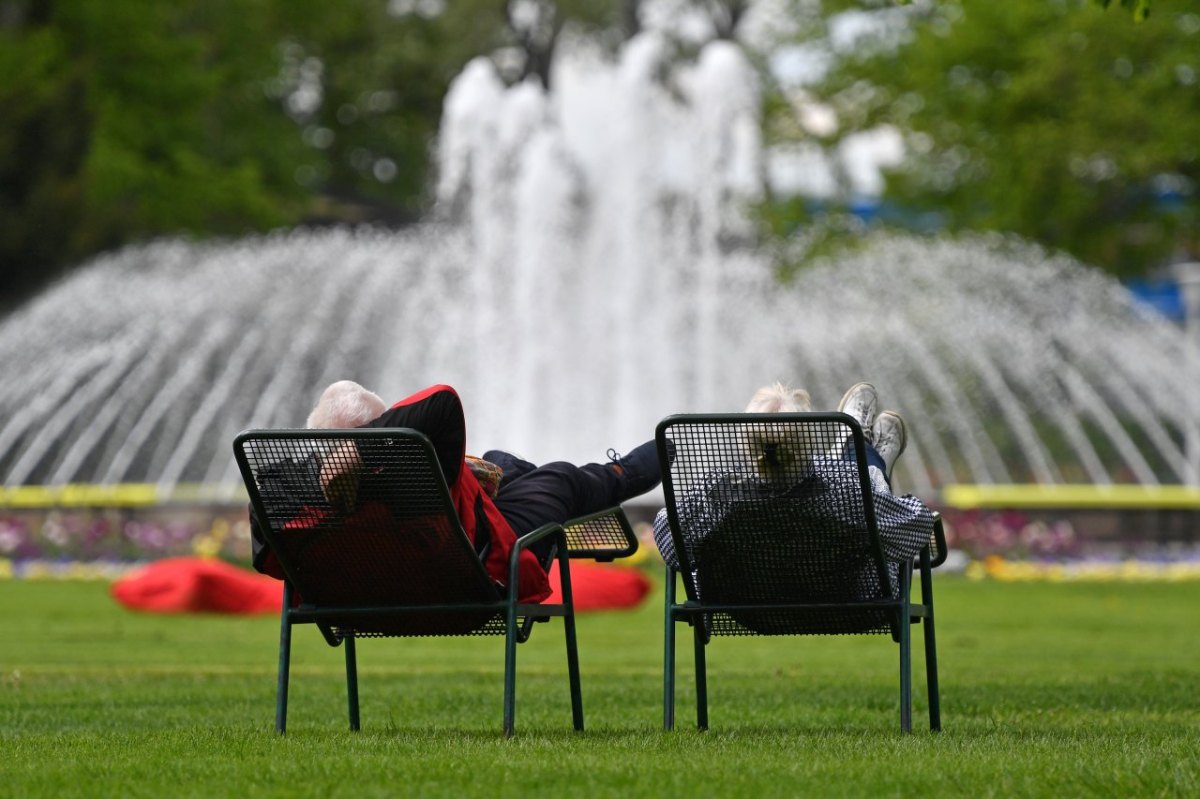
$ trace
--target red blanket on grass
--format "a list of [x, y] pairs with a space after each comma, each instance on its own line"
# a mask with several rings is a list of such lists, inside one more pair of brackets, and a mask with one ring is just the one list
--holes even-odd
[[[280, 582], [273, 578], [214, 559], [181, 557], [156, 561], [115, 581], [111, 588], [112, 596], [125, 607], [141, 611], [164, 613], [208, 612], [238, 614], [279, 613], [282, 594]], [[572, 585], [576, 611], [587, 611], [637, 607], [651, 588], [650, 580], [639, 570], [630, 567], [584, 563], [571, 565]], [[546, 601], [552, 603], [562, 601], [557, 569], [552, 569], [551, 582], [553, 593]]]
[[281, 584], [279, 580], [214, 559], [186, 557], [179, 557], [156, 561], [133, 571], [115, 581], [110, 590], [113, 597], [124, 606], [135, 610], [163, 613], [209, 612], [247, 614], [280, 612], [282, 602]]
[[[609, 564], [581, 563], [572, 563], [570, 567], [572, 591], [576, 611], [588, 611], [632, 608], [639, 605], [651, 589], [651, 582], [640, 569]], [[552, 568], [550, 573], [551, 595], [545, 600], [548, 604], [562, 602], [561, 588], [558, 568]]]

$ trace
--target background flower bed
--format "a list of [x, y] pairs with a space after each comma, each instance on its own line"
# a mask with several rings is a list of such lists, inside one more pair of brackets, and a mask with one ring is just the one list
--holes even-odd
[[1196, 559], [1200, 553], [1200, 538], [1197, 534], [1200, 518], [1196, 511], [1163, 509], [1116, 510], [1090, 509], [1071, 510], [977, 509], [942, 509], [948, 546], [974, 561], [995, 557], [1011, 560], [1051, 561], [1104, 560], [1188, 561]]
[[[1200, 541], [1196, 539], [1197, 514], [1044, 511], [943, 509], [948, 543], [953, 555], [945, 570], [965, 572], [970, 578], [1003, 580], [1115, 580], [1126, 581], [1200, 579]], [[245, 504], [106, 508], [0, 509], [0, 578], [65, 579], [114, 579], [139, 564], [167, 557], [192, 556], [215, 557], [249, 567], [252, 547]], [[661, 564], [648, 528], [654, 509], [629, 508], [643, 543], [636, 562], [657, 571]]]
[[1015, 510], [988, 511], [973, 510], [969, 511], [943, 511], [948, 546], [952, 549], [960, 550], [973, 560], [997, 555], [1009, 558], [1078, 558], [1084, 554], [1085, 544], [1071, 520], [1066, 518], [1050, 519], [1032, 517], [1026, 512]]
[[87, 576], [99, 578], [119, 573], [129, 566], [161, 558], [192, 555], [216, 557], [248, 566], [251, 556], [249, 524], [244, 504], [237, 508], [194, 507], [8, 510], [0, 512], [0, 576], [57, 576], [56, 572], [64, 572], [64, 576]]

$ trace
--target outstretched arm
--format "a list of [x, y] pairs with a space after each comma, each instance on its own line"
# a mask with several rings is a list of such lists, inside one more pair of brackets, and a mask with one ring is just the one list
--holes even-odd
[[464, 414], [461, 401], [453, 388], [446, 385], [434, 385], [400, 401], [364, 427], [376, 428], [399, 427], [415, 429], [426, 435], [432, 443], [448, 485], [455, 486], [464, 463], [466, 438]]

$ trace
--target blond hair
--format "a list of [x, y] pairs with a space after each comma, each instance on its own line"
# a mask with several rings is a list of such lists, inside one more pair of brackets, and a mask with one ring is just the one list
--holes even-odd
[[808, 412], [812, 410], [810, 395], [802, 389], [793, 389], [783, 383], [777, 382], [772, 385], [761, 387], [756, 391], [745, 409], [746, 413]]
[[[758, 474], [763, 480], [794, 480], [797, 470], [810, 469], [811, 454], [808, 442], [788, 440], [774, 425], [747, 424], [745, 428], [745, 441], [746, 451]], [[812, 410], [810, 395], [802, 389], [793, 389], [783, 383], [777, 382], [757, 389], [746, 408], [745, 413], [776, 413], [807, 412]]]

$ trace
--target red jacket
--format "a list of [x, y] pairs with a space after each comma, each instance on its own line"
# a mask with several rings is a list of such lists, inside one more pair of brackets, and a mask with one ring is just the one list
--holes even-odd
[[[452, 387], [440, 384], [431, 386], [398, 402], [364, 428], [401, 427], [416, 429], [429, 438], [439, 459], [449, 491], [464, 530], [478, 552], [486, 545], [481, 554], [485, 570], [494, 581], [507, 586], [509, 558], [516, 540], [516, 534], [465, 463], [466, 447], [465, 418], [460, 398]], [[540, 602], [551, 594], [548, 576], [531, 551], [521, 552], [518, 567], [519, 602]], [[488, 536], [488, 541], [480, 540], [480, 536]]]

